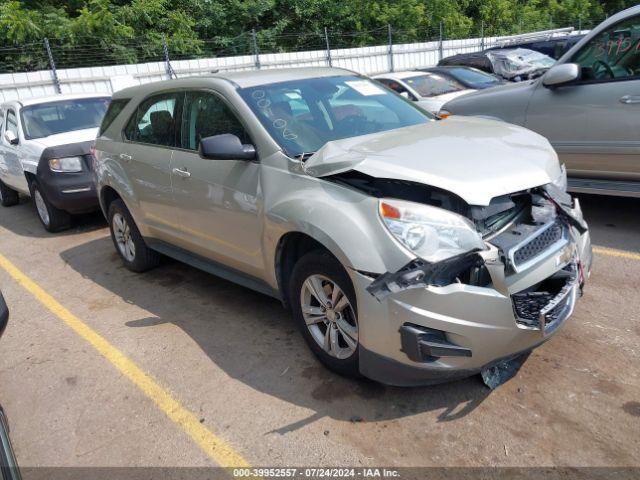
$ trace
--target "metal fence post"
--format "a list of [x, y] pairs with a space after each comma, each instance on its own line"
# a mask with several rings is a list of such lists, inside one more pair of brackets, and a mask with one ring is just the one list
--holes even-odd
[[439, 53], [439, 60], [443, 60], [443, 40], [444, 36], [443, 31], [443, 23], [441, 20], [439, 23], [439, 49], [438, 47]]
[[578, 31], [581, 32], [582, 30], [582, 23], [581, 16], [579, 16], [578, 19]]
[[169, 79], [178, 78], [174, 71], [170, 62], [168, 47], [166, 40], [166, 38], [163, 34], [162, 36], [163, 52], [166, 72], [169, 78]]
[[252, 41], [253, 49], [255, 57], [255, 65], [256, 69], [260, 69], [261, 67], [260, 60], [260, 56], [258, 47], [256, 30], [252, 29], [251, 35], [252, 37]]
[[481, 35], [480, 48], [482, 52], [485, 48], [485, 38], [484, 29], [485, 25], [483, 20], [481, 23]]
[[44, 45], [48, 59], [49, 66], [51, 71], [52, 78], [56, 92], [60, 95], [62, 93], [59, 79], [57, 73], [54, 60], [50, 46], [49, 40], [45, 36], [44, 40]]
[[394, 68], [393, 47], [392, 32], [392, 28], [390, 24], [388, 24], [388, 52], [389, 68], [390, 72], [394, 72]]
[[332, 67], [332, 61], [331, 52], [328, 33], [327, 27], [324, 27], [324, 32], [326, 48], [326, 57], [327, 63], [329, 67]]

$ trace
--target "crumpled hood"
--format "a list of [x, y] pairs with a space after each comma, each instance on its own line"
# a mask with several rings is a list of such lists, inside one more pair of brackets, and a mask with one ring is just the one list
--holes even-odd
[[44, 148], [49, 147], [83, 142], [93, 140], [95, 140], [98, 132], [98, 128], [91, 128], [89, 129], [78, 130], [52, 135], [46, 137], [29, 140], [40, 145]]
[[527, 189], [549, 183], [558, 177], [561, 172], [556, 153], [545, 138], [521, 127], [501, 122], [471, 117], [451, 117], [447, 119], [379, 133], [328, 142], [304, 163], [306, 174], [321, 177], [352, 170], [377, 178], [389, 178], [416, 182], [446, 190], [458, 195], [471, 205], [488, 205], [494, 197]]

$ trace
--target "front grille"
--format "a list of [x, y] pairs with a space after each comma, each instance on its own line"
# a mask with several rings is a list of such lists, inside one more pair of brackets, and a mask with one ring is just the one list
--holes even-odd
[[540, 321], [543, 316], [545, 325], [552, 324], [566, 316], [571, 307], [571, 291], [575, 286], [577, 271], [575, 264], [570, 264], [542, 283], [534, 290], [520, 292], [512, 295], [512, 302], [518, 323], [530, 327], [541, 328]]
[[513, 255], [513, 259], [515, 266], [519, 266], [539, 255], [555, 243], [562, 239], [563, 233], [563, 225], [558, 220], [554, 224], [517, 249]]
[[[539, 327], [539, 322], [540, 312], [554, 299], [555, 295], [547, 292], [530, 292], [532, 293], [517, 294], [512, 297], [515, 312], [521, 322], [527, 325]], [[545, 324], [549, 324], [558, 320], [564, 312], [570, 297], [568, 295], [545, 315]]]

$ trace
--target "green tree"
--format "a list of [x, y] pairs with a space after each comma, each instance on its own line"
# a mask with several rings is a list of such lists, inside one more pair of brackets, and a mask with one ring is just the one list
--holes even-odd
[[[392, 25], [394, 42], [407, 42], [436, 39], [442, 22], [445, 38], [462, 38], [479, 34], [483, 24], [485, 35], [503, 35], [564, 26], [576, 26], [579, 21], [588, 29], [603, 19], [606, 14], [612, 14], [635, 3], [627, 0], [299, 0], [0, 0], [0, 46], [4, 47], [4, 53], [0, 52], [0, 66], [24, 64], [24, 69], [41, 64], [42, 49], [38, 45], [44, 37], [50, 38], [54, 53], [64, 65], [78, 65], [155, 60], [161, 59], [164, 38], [173, 57], [243, 54], [252, 52], [251, 29], [256, 28], [261, 52], [298, 49], [324, 49], [324, 27], [331, 31], [331, 45], [335, 48], [387, 43], [387, 24]], [[35, 53], [26, 52], [25, 44], [30, 44]], [[21, 45], [20, 49], [11, 50], [11, 45]]]

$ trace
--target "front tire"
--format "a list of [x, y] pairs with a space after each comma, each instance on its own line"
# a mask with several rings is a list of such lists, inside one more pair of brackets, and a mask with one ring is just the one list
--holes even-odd
[[160, 261], [160, 255], [155, 251], [149, 248], [144, 241], [130, 213], [122, 200], [115, 200], [109, 205], [108, 214], [108, 218], [112, 241], [126, 268], [134, 272], [140, 273], [151, 269], [157, 266]]
[[15, 205], [19, 203], [19, 196], [17, 192], [6, 185], [0, 180], [0, 205], [7, 207]]
[[329, 252], [313, 251], [303, 256], [296, 264], [292, 273], [289, 296], [294, 318], [305, 340], [312, 351], [325, 366], [340, 374], [352, 377], [359, 377], [358, 326], [356, 296], [352, 283], [343, 266]]
[[57, 208], [49, 202], [37, 181], [33, 180], [30, 185], [31, 193], [38, 217], [46, 230], [50, 232], [57, 232], [69, 228], [71, 224], [71, 216], [67, 212]]

